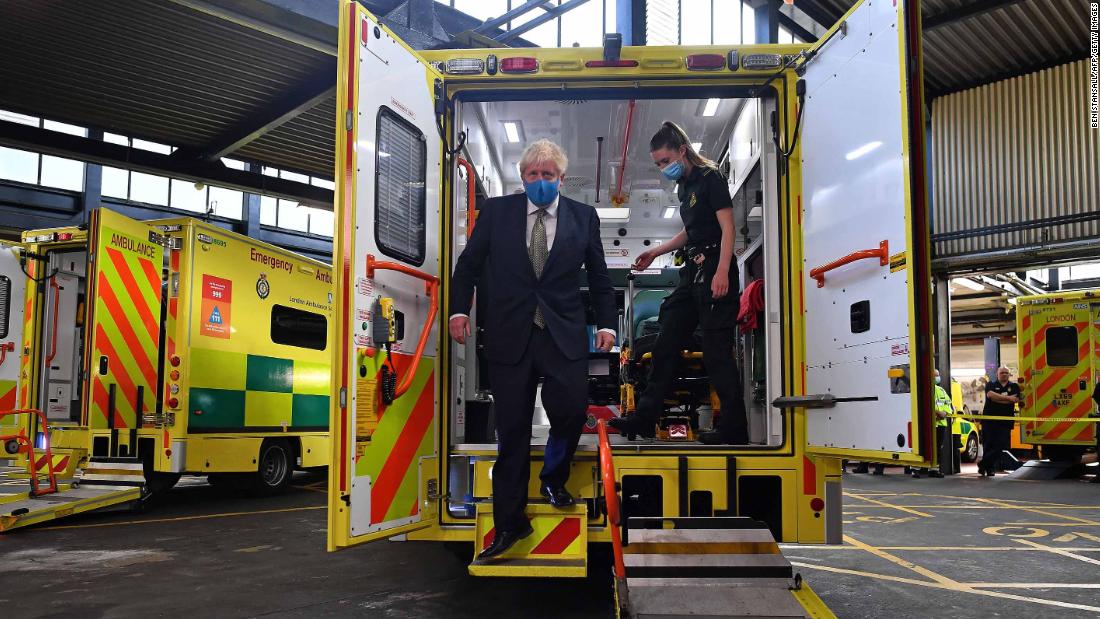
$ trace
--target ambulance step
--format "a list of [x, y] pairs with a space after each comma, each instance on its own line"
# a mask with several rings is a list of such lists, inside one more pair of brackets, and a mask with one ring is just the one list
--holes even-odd
[[583, 502], [564, 509], [559, 509], [547, 504], [533, 503], [528, 505], [527, 514], [534, 532], [500, 556], [487, 560], [477, 560], [476, 555], [491, 544], [494, 534], [492, 504], [478, 504], [475, 532], [475, 557], [468, 569], [470, 575], [479, 576], [535, 577], [585, 577], [587, 573], [587, 505]]
[[142, 497], [142, 489], [137, 487], [125, 487], [98, 485], [82, 485], [78, 487], [61, 485], [58, 493], [37, 497], [29, 497], [26, 492], [16, 495], [0, 497], [0, 532], [4, 532], [17, 528], [41, 523], [76, 514], [139, 501]]
[[134, 458], [91, 458], [87, 464], [80, 472], [78, 477], [81, 484], [91, 484], [107, 486], [131, 486], [140, 487], [145, 485], [144, 468], [142, 461]]
[[769, 529], [761, 522], [741, 517], [687, 518], [628, 518], [625, 531], [624, 562], [626, 570], [625, 590], [622, 594], [629, 616], [638, 618], [680, 616], [705, 617], [810, 617], [831, 616], [782, 554]]

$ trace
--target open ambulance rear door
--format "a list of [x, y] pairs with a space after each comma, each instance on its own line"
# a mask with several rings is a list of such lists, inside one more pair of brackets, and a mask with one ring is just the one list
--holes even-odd
[[[23, 338], [26, 289], [28, 278], [23, 272], [20, 261], [20, 247], [0, 242], [0, 412], [17, 409], [21, 385], [19, 379], [21, 363], [21, 350]], [[0, 419], [0, 435], [12, 434], [25, 424], [26, 417], [7, 416]]]
[[858, 460], [920, 464], [932, 461], [932, 399], [930, 240], [925, 196], [923, 108], [919, 3], [915, 0], [862, 0], [815, 47], [804, 74], [806, 88], [801, 144], [802, 281], [805, 359], [805, 393], [823, 407], [806, 409], [807, 452]]
[[85, 351], [84, 412], [83, 425], [88, 427], [92, 435], [92, 456], [137, 457], [137, 433], [144, 415], [156, 413], [162, 314], [161, 306], [164, 250], [162, 238], [153, 226], [102, 208], [93, 210], [90, 225], [88, 279], [89, 312]]
[[439, 467], [437, 458], [439, 429], [438, 301], [440, 268], [440, 183], [442, 152], [433, 95], [434, 84], [443, 77], [355, 2], [342, 2], [337, 107], [336, 233], [334, 257], [335, 313], [329, 337], [333, 353], [333, 458], [330, 468], [328, 546], [330, 550], [424, 528], [435, 520], [438, 507]]

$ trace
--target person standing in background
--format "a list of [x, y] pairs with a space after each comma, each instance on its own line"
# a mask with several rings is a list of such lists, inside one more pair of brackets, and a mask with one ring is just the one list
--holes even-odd
[[[1002, 451], [1009, 449], [1014, 422], [1007, 420], [982, 420], [983, 456], [979, 464], [979, 475], [993, 477], [999, 468]], [[997, 372], [997, 380], [989, 383], [986, 388], [986, 400], [982, 416], [992, 416], [1011, 417], [1015, 416], [1015, 406], [1021, 401], [1021, 391], [1019, 385], [1011, 380], [1011, 371], [1002, 365]]]

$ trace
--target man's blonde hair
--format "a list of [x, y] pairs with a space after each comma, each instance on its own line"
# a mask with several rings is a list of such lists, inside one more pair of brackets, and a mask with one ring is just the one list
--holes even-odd
[[559, 174], [565, 174], [568, 163], [568, 158], [561, 147], [548, 139], [540, 139], [533, 142], [526, 147], [520, 159], [519, 166], [522, 175], [528, 167], [535, 163], [550, 162], [554, 163], [559, 169]]

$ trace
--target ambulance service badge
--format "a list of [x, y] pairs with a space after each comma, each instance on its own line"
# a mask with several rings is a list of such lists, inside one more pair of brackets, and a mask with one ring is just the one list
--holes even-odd
[[256, 293], [260, 299], [265, 299], [269, 296], [270, 290], [270, 284], [268, 281], [265, 273], [261, 273], [256, 284]]

